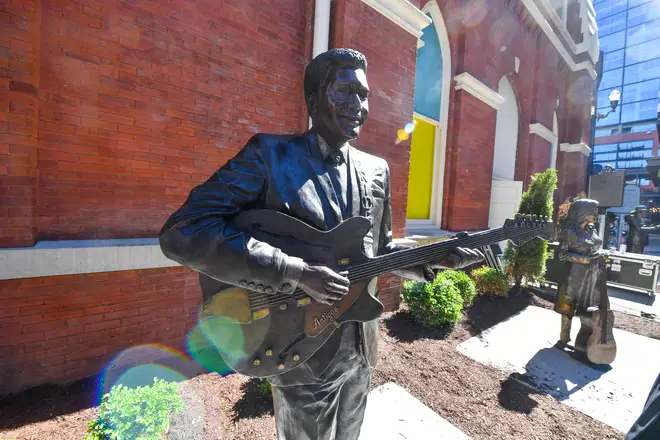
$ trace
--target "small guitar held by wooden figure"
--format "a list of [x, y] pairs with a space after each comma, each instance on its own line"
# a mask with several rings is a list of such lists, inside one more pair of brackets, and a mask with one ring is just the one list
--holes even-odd
[[268, 210], [244, 211], [233, 219], [235, 226], [255, 238], [303, 260], [323, 264], [336, 271], [347, 271], [350, 284], [349, 292], [340, 300], [331, 305], [322, 304], [313, 300], [299, 288], [293, 293], [266, 292], [237, 287], [230, 288], [201, 273], [200, 281], [205, 298], [211, 298], [203, 307], [200, 316], [200, 326], [205, 335], [214, 345], [230, 368], [241, 374], [253, 377], [266, 377], [284, 373], [302, 364], [316, 352], [342, 323], [350, 321], [367, 322], [378, 318], [385, 309], [382, 304], [372, 293], [378, 275], [435, 261], [456, 247], [477, 248], [506, 240], [518, 245], [535, 238], [550, 239], [554, 230], [554, 224], [546, 219], [540, 219], [535, 216], [521, 216], [506, 220], [503, 227], [472, 234], [460, 233], [457, 238], [370, 258], [362, 250], [364, 238], [371, 228], [370, 220], [363, 217], [351, 217], [329, 231], [321, 231], [285, 214]]
[[599, 263], [601, 272], [599, 285], [600, 293], [600, 302], [598, 310], [592, 311], [580, 316], [581, 326], [580, 330], [576, 338], [575, 347], [576, 351], [584, 353], [589, 361], [594, 364], [603, 365], [610, 365], [616, 359], [617, 347], [613, 333], [614, 319], [613, 311], [608, 307], [606, 269], [606, 263], [605, 258], [599, 256]]

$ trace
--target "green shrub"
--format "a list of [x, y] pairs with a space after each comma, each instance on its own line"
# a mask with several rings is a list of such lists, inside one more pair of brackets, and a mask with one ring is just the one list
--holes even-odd
[[451, 280], [438, 278], [430, 283], [414, 281], [404, 281], [402, 297], [404, 301], [408, 306], [416, 322], [426, 327], [433, 328], [461, 321], [462, 316], [463, 300], [458, 289]]
[[486, 266], [483, 266], [472, 271], [471, 275], [476, 285], [476, 288], [479, 293], [485, 295], [503, 297], [507, 295], [509, 290], [509, 278], [507, 274], [494, 268]]
[[466, 272], [451, 270], [445, 270], [438, 273], [438, 278], [452, 281], [459, 290], [460, 295], [463, 299], [463, 306], [468, 307], [472, 305], [473, 301], [477, 294], [477, 290], [474, 282]]
[[104, 395], [99, 410], [98, 418], [88, 423], [86, 440], [160, 440], [168, 427], [172, 412], [180, 412], [183, 408], [183, 401], [178, 392], [178, 385], [155, 378], [153, 385], [135, 388], [128, 388], [122, 385], [114, 386], [109, 393]]
[[[538, 238], [534, 238], [526, 243], [516, 247], [509, 242], [506, 248], [503, 257], [507, 270], [518, 287], [524, 281], [528, 283], [542, 280], [545, 274], [547, 254], [547, 241]], [[535, 174], [531, 178], [530, 184], [527, 191], [523, 194], [518, 213], [552, 217], [553, 209], [553, 193], [557, 187], [557, 173], [555, 169], [548, 169], [544, 172]]]
[[265, 379], [261, 379], [260, 383], [259, 384], [259, 390], [261, 394], [266, 395], [271, 395], [272, 391], [272, 387], [270, 383]]

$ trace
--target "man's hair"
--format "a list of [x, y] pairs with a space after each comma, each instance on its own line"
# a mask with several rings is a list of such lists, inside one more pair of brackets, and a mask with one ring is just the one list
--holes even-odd
[[307, 100], [311, 94], [317, 94], [321, 88], [325, 85], [328, 75], [333, 68], [348, 68], [361, 69], [367, 72], [367, 61], [365, 56], [361, 53], [355, 50], [346, 48], [338, 48], [327, 51], [316, 56], [306, 67], [304, 81], [304, 89], [305, 99]]

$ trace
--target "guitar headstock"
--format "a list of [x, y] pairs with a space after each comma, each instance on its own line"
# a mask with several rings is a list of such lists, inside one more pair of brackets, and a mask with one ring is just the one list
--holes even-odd
[[546, 216], [541, 216], [525, 214], [517, 214], [515, 218], [507, 219], [503, 227], [507, 239], [517, 246], [525, 243], [535, 238], [550, 240], [554, 234], [555, 228], [555, 224]]

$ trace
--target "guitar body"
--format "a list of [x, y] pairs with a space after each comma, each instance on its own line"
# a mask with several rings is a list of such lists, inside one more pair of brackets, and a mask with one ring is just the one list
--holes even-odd
[[[366, 289], [373, 280], [352, 282], [348, 295], [331, 305], [320, 304], [298, 289], [292, 294], [267, 293], [234, 287], [217, 291], [218, 286], [227, 286], [201, 273], [200, 281], [205, 297], [213, 297], [204, 305], [200, 318], [200, 328], [218, 350], [227, 364], [236, 372], [253, 377], [266, 377], [284, 373], [302, 364], [318, 350], [342, 323], [350, 321], [366, 322], [378, 318], [384, 310], [383, 304]], [[349, 218], [330, 231], [319, 231], [292, 217], [273, 211], [258, 210], [245, 212], [235, 219], [236, 225], [256, 239], [266, 242], [288, 254], [341, 271], [343, 266], [354, 265], [371, 260], [362, 252], [362, 243], [371, 226], [369, 221], [362, 217]]]
[[596, 310], [586, 315], [580, 317], [581, 327], [575, 342], [575, 349], [583, 353], [591, 363], [601, 365], [610, 365], [616, 359], [617, 348], [613, 333], [614, 315], [611, 310]]
[[587, 354], [587, 348], [590, 339], [593, 334], [594, 327], [593, 316], [593, 312], [589, 312], [579, 316], [580, 322], [580, 329], [577, 336], [575, 340], [574, 347], [575, 351], [582, 353], [586, 358]]

